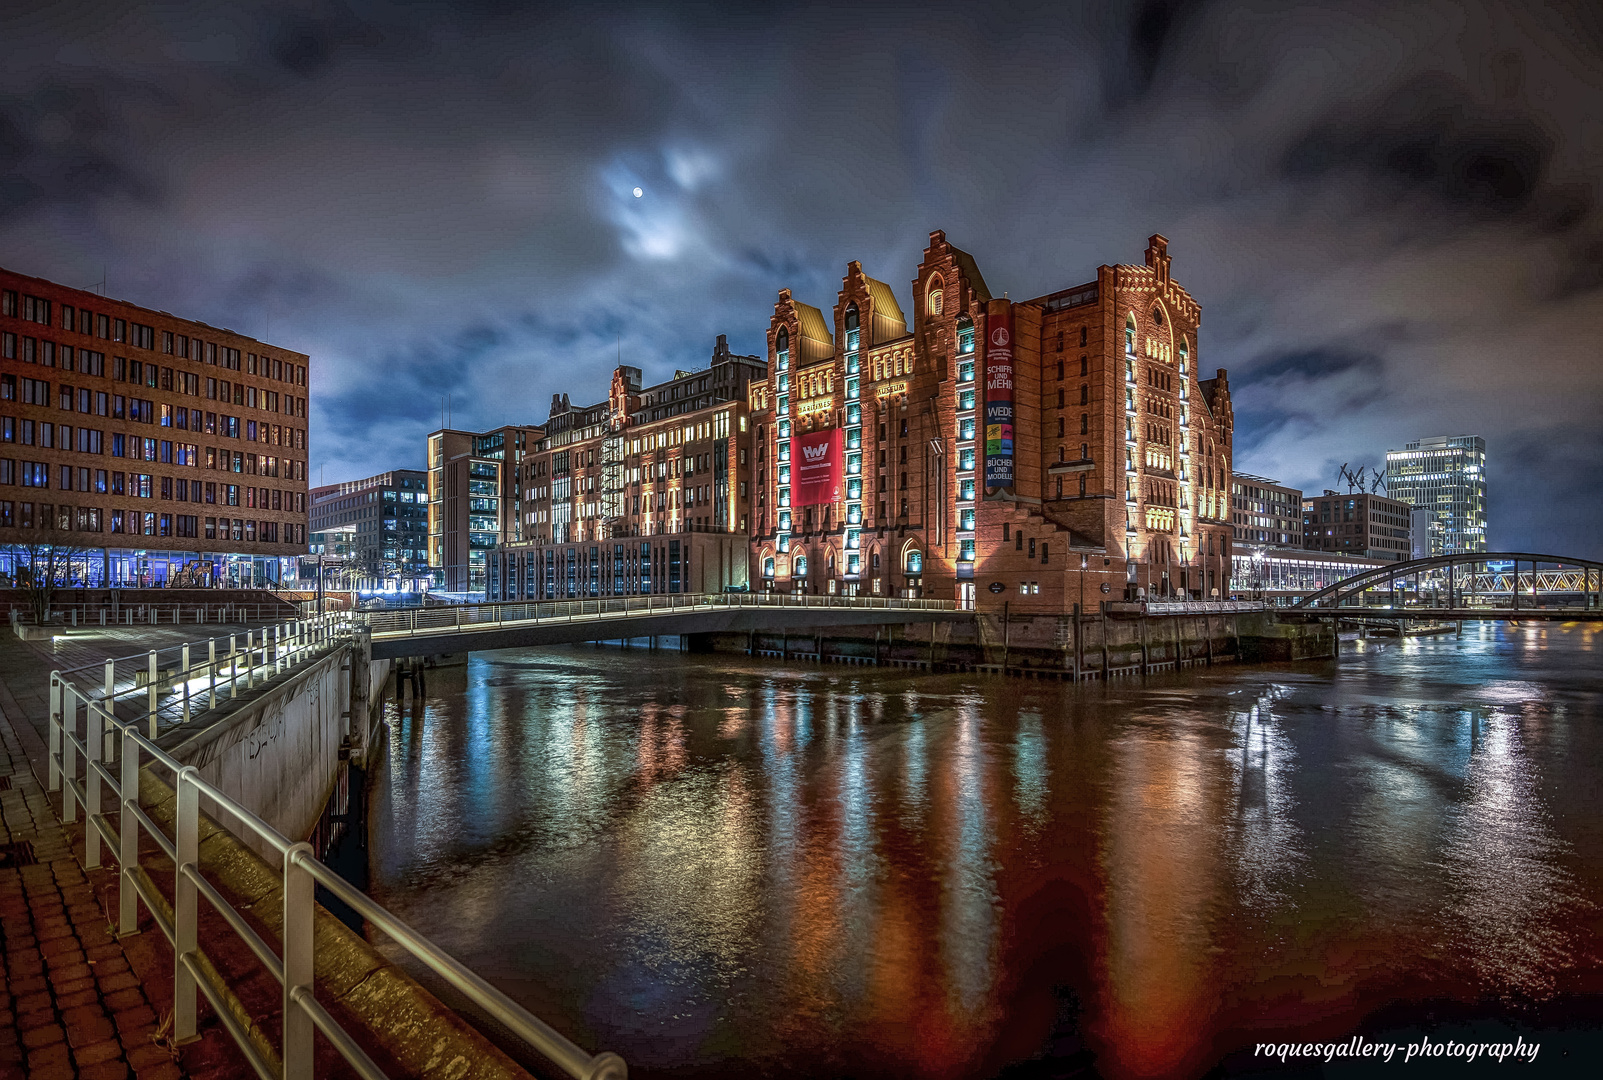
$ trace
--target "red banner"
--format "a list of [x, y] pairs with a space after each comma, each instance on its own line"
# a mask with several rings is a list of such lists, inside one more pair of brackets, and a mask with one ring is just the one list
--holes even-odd
[[986, 324], [987, 335], [985, 409], [985, 485], [987, 489], [1011, 489], [1015, 483], [1014, 454], [1014, 359], [1012, 306], [1004, 301], [1000, 311], [990, 314]]
[[831, 503], [839, 499], [843, 469], [843, 441], [841, 429], [837, 428], [796, 436], [792, 441], [792, 505], [797, 507]]

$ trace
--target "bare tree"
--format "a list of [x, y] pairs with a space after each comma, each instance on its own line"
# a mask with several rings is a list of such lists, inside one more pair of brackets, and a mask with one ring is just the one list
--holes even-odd
[[73, 559], [85, 551], [80, 546], [50, 543], [35, 543], [21, 546], [16, 571], [16, 586], [22, 591], [37, 623], [44, 624], [52, 608], [57, 589], [69, 584]]

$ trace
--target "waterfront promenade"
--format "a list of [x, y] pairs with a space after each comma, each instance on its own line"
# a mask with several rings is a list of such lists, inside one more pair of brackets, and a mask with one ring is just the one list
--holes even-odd
[[165, 1080], [243, 1075], [245, 1064], [219, 1029], [203, 1029], [201, 1039], [176, 1053], [162, 1025], [171, 1008], [172, 957], [159, 935], [140, 934], [117, 940], [112, 921], [116, 903], [116, 867], [85, 870], [75, 853], [82, 853], [82, 823], [63, 825], [57, 797], [48, 796], [39, 778], [45, 774], [48, 675], [52, 667], [83, 664], [183, 639], [193, 628], [136, 627], [65, 639], [60, 644], [19, 642], [9, 631], [0, 631], [0, 843], [11, 856], [0, 867], [0, 976], [0, 1076], [24, 1075], [39, 1080], [60, 1078]]

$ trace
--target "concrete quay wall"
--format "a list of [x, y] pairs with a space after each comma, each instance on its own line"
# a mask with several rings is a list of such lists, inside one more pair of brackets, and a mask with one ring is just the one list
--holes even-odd
[[938, 670], [1002, 670], [1017, 674], [1081, 679], [1115, 677], [1223, 662], [1283, 662], [1334, 657], [1336, 640], [1330, 624], [1287, 619], [1272, 611], [1173, 615], [977, 615], [971, 620], [924, 626], [884, 626], [871, 632], [862, 627], [828, 627], [789, 631], [692, 635], [687, 646], [693, 651], [725, 651], [843, 663], [929, 667]]
[[[182, 763], [195, 766], [203, 777], [290, 839], [305, 839], [318, 821], [334, 787], [343, 751], [365, 747], [368, 723], [352, 724], [352, 649], [342, 647], [288, 680], [241, 697], [239, 708], [198, 732], [172, 732], [160, 741], [165, 749]], [[389, 673], [389, 660], [366, 663], [368, 722]], [[262, 857], [274, 857], [270, 849], [259, 843], [254, 848]], [[202, 808], [214, 816], [219, 812], [214, 805]]]

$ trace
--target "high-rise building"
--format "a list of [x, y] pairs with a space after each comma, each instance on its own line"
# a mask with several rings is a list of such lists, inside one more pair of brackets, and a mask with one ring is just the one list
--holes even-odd
[[1486, 451], [1484, 438], [1466, 435], [1433, 437], [1407, 443], [1402, 451], [1388, 451], [1386, 486], [1388, 496], [1432, 513], [1432, 555], [1487, 552], [1486, 483]]
[[753, 512], [753, 560], [761, 587], [777, 591], [953, 598], [986, 611], [1062, 612], [1128, 596], [1216, 597], [1229, 590], [1232, 534], [1229, 505], [1233, 419], [1226, 372], [1199, 378], [1199, 304], [1171, 276], [1166, 238], [1151, 236], [1143, 265], [1102, 265], [1091, 281], [1023, 302], [994, 296], [973, 257], [934, 232], [913, 281], [911, 326], [891, 287], [850, 263], [830, 315], [781, 289], [768, 332], [768, 377], [751, 389], [758, 444], [751, 477], [760, 499]]
[[573, 406], [565, 394], [554, 395], [544, 434], [517, 472], [523, 540], [504, 543], [493, 558], [489, 591], [497, 599], [531, 599], [705, 592], [747, 585], [749, 574], [748, 532], [752, 502], [748, 476], [754, 437], [748, 417], [748, 388], [766, 374], [761, 358], [733, 353], [720, 334], [707, 369], [676, 372], [671, 380], [643, 388], [641, 369], [624, 365], [614, 370], [608, 399], [589, 406]]
[[1362, 492], [1340, 493], [1326, 488], [1322, 495], [1304, 500], [1304, 545], [1307, 549], [1391, 562], [1409, 560], [1412, 552], [1412, 509], [1407, 503], [1374, 493]]
[[428, 473], [420, 470], [395, 470], [357, 481], [314, 488], [311, 492], [310, 524], [314, 554], [321, 543], [327, 555], [336, 555], [344, 576], [354, 578], [358, 588], [383, 589], [410, 582], [428, 573]]
[[1231, 516], [1235, 544], [1247, 547], [1261, 546], [1300, 549], [1303, 545], [1303, 496], [1300, 490], [1287, 487], [1274, 480], [1235, 471], [1232, 476]]
[[262, 584], [292, 581], [307, 544], [307, 356], [206, 324], [0, 269], [0, 574], [11, 578], [45, 547], [70, 553], [71, 580], [87, 585]]

